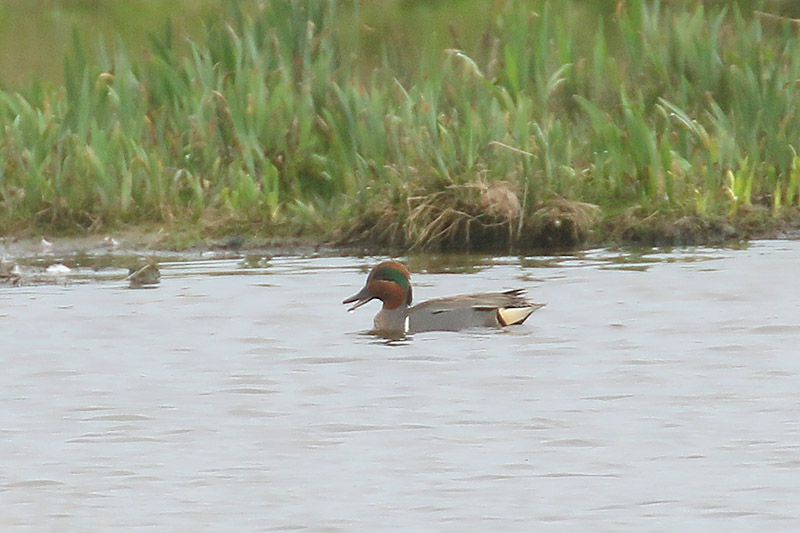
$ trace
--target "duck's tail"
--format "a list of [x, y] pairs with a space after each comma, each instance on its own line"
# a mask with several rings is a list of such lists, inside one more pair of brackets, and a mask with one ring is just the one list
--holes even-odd
[[535, 311], [546, 304], [532, 304], [522, 307], [513, 307], [497, 308], [497, 318], [499, 323], [503, 326], [517, 325], [521, 324]]

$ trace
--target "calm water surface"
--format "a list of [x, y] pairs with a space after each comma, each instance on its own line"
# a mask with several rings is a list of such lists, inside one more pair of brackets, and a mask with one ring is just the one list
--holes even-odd
[[502, 332], [426, 333], [396, 342], [367, 335], [377, 302], [348, 314], [340, 301], [362, 287], [368, 267], [385, 258], [279, 257], [162, 263], [161, 287], [134, 291], [112, 277], [63, 284], [0, 288], [0, 527], [61, 531], [100, 531], [138, 527], [170, 531], [344, 530], [528, 531], [537, 530], [799, 530], [800, 516], [800, 241], [755, 242], [743, 249], [690, 249], [668, 252], [595, 251], [559, 257], [409, 259], [418, 300], [462, 292], [526, 287], [534, 300], [549, 302], [522, 327]]

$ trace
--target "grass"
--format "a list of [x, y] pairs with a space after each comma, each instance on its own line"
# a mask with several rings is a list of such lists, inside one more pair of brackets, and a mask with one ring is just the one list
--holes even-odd
[[415, 33], [384, 30], [394, 14], [399, 26], [410, 28], [428, 12], [415, 2], [400, 2], [384, 10], [357, 3], [275, 0], [258, 11], [232, 11], [224, 20], [207, 24], [198, 39], [178, 42], [171, 27], [151, 38], [145, 55], [131, 55], [122, 40], [88, 49], [77, 32], [64, 62], [63, 83], [35, 82], [23, 88], [0, 90], [0, 233], [101, 232], [132, 225], [162, 224], [173, 228], [192, 227], [200, 235], [251, 234], [273, 236], [306, 236], [405, 248], [522, 248], [614, 240], [679, 244], [740, 237], [773, 228], [796, 216], [800, 202], [800, 92], [800, 43], [797, 24], [774, 9], [770, 17], [743, 8], [681, 1], [608, 3], [604, 16], [587, 10], [584, 2], [493, 2], [481, 17], [455, 23], [435, 38], [400, 48]]

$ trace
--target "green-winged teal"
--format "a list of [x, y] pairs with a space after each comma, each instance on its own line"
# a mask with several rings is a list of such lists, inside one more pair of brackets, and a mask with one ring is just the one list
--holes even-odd
[[387, 260], [372, 269], [362, 290], [353, 296], [344, 300], [344, 304], [356, 302], [349, 310], [353, 310], [377, 298], [384, 304], [374, 320], [375, 330], [381, 331], [410, 333], [435, 330], [454, 331], [475, 327], [499, 327], [522, 324], [533, 312], [546, 304], [531, 303], [524, 297], [522, 288], [501, 292], [472, 294], [434, 299], [412, 306], [412, 290], [409, 271], [399, 262]]

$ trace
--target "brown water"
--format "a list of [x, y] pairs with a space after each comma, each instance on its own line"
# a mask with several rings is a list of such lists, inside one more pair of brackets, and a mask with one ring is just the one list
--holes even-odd
[[800, 241], [756, 242], [742, 249], [698, 249], [645, 253], [598, 251], [559, 257], [411, 259], [417, 298], [526, 286], [535, 300], [549, 302], [522, 327], [502, 332], [428, 333], [392, 343], [366, 334], [377, 302], [348, 315], [340, 302], [362, 286], [367, 267], [384, 258], [290, 257], [163, 262], [160, 288], [130, 291], [115, 270], [72, 273], [80, 282], [0, 288], [0, 526], [59, 531], [92, 531], [143, 527], [164, 531], [346, 530], [528, 531], [535, 530], [798, 530], [800, 517], [800, 291], [797, 287]]

